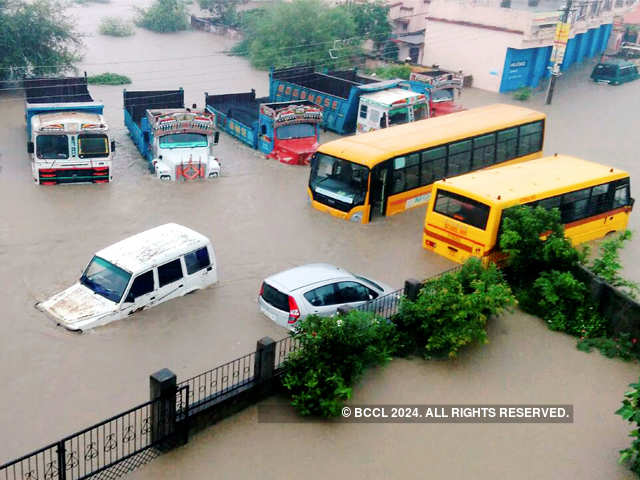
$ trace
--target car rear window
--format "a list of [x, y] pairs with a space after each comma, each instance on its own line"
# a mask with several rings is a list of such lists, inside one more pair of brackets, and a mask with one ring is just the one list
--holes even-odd
[[283, 311], [288, 312], [289, 308], [288, 295], [281, 292], [270, 285], [264, 281], [263, 288], [262, 297], [264, 301], [276, 308]]

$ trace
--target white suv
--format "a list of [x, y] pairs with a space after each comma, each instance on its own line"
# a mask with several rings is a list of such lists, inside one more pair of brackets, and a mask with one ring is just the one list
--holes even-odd
[[286, 328], [293, 330], [300, 319], [312, 314], [327, 316], [336, 314], [338, 307], [346, 305], [355, 306], [391, 293], [395, 290], [386, 285], [352, 273], [332, 265], [319, 263], [301, 266], [270, 276], [263, 281], [258, 298], [258, 303], [262, 312], [276, 323]]

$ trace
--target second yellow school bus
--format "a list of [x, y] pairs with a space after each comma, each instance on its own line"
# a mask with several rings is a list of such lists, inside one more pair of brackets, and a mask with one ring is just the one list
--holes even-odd
[[524, 161], [541, 157], [544, 138], [545, 114], [527, 108], [501, 104], [495, 104], [339, 139], [321, 145], [312, 159], [308, 193], [313, 207], [340, 218], [366, 224], [375, 216], [389, 216], [427, 203], [430, 190], [434, 181], [497, 165]]
[[423, 237], [423, 247], [463, 264], [471, 255], [490, 260], [496, 260], [501, 258], [497, 245], [503, 213], [506, 209], [518, 205], [539, 206], [559, 209], [566, 236], [575, 244], [602, 237], [609, 233], [625, 229], [635, 200], [630, 195], [630, 178], [627, 172], [611, 167], [565, 155], [555, 155], [526, 162], [468, 174], [436, 182], [426, 213]]

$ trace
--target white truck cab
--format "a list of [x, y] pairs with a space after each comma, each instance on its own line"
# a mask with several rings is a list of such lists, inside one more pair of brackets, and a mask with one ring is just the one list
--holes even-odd
[[38, 309], [46, 313], [59, 325], [73, 331], [82, 331], [119, 320], [169, 300], [208, 287], [218, 281], [214, 248], [208, 238], [184, 226], [170, 223], [143, 232], [116, 243], [97, 252], [89, 263], [81, 277], [75, 284], [47, 300], [36, 305]]
[[401, 88], [391, 88], [363, 95], [361, 94], [358, 114], [356, 134], [357, 134], [423, 119], [429, 118], [429, 108], [428, 99], [424, 94]]

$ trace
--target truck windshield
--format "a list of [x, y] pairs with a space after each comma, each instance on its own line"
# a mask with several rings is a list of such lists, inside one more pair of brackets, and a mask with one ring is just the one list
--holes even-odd
[[91, 158], [108, 156], [109, 152], [108, 141], [108, 136], [101, 134], [82, 134], [78, 136], [78, 154], [80, 158]]
[[315, 137], [315, 125], [311, 124], [301, 123], [300, 124], [286, 125], [281, 126], [277, 128], [276, 132], [277, 138], [282, 140], [287, 139], [295, 139], [300, 138]]
[[363, 204], [366, 196], [369, 171], [366, 167], [344, 160], [321, 153], [317, 153], [312, 160], [312, 165], [310, 177], [310, 187], [316, 193], [330, 198], [351, 206], [355, 206]]
[[435, 203], [434, 211], [464, 223], [483, 230], [486, 229], [487, 222], [490, 210], [489, 206], [464, 196], [453, 193], [448, 191], [438, 190]]
[[431, 98], [432, 102], [436, 103], [448, 101], [454, 101], [453, 89], [443, 89], [441, 90], [436, 90], [431, 92]]
[[92, 260], [81, 277], [80, 282], [89, 289], [113, 302], [118, 303], [122, 297], [131, 277], [131, 274], [107, 261], [95, 255]]
[[159, 143], [161, 148], [181, 148], [204, 147], [208, 146], [207, 136], [203, 134], [189, 133], [180, 133], [178, 134], [171, 134], [160, 137]]
[[67, 159], [69, 156], [68, 137], [65, 135], [38, 135], [36, 139], [36, 152], [37, 158], [44, 159]]
[[389, 126], [397, 125], [409, 122], [409, 111], [407, 106], [403, 108], [395, 109], [389, 111], [388, 116], [389, 122]]

